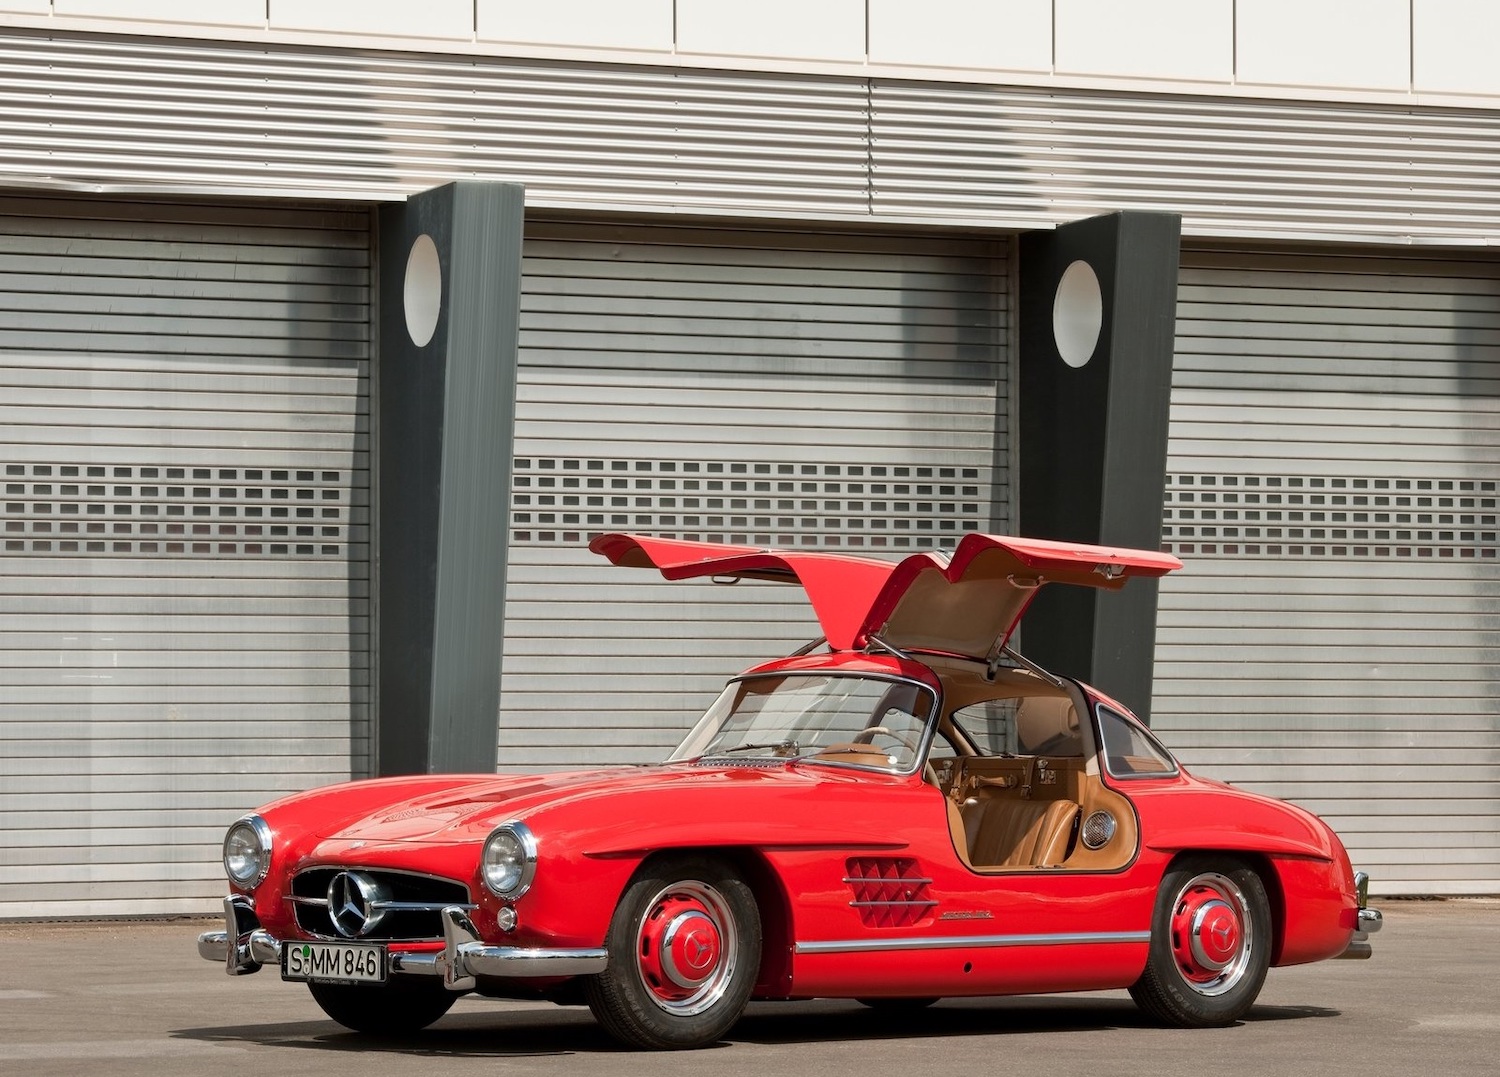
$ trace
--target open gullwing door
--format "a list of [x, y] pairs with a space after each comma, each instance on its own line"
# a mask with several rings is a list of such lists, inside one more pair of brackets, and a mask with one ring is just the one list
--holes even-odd
[[990, 657], [1009, 636], [1029, 602], [1043, 584], [1056, 583], [1117, 589], [1133, 576], [1157, 577], [1181, 567], [1179, 559], [1165, 553], [1045, 540], [1001, 537], [974, 533], [965, 536], [951, 555], [918, 552], [897, 563], [849, 554], [768, 549], [608, 533], [594, 539], [589, 548], [619, 566], [657, 568], [665, 578], [758, 579], [802, 584], [829, 644], [835, 650], [858, 650], [867, 645], [872, 635], [901, 650], [950, 652], [980, 659]]

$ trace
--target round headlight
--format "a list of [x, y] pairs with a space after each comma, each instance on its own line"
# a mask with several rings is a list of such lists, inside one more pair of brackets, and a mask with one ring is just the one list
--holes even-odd
[[481, 859], [481, 874], [486, 887], [498, 896], [510, 900], [518, 899], [529, 887], [535, 874], [537, 843], [529, 829], [521, 822], [507, 822], [494, 830], [486, 841]]
[[269, 827], [259, 816], [251, 815], [236, 822], [228, 829], [223, 846], [223, 863], [229, 879], [238, 886], [248, 889], [256, 886], [265, 878], [269, 869], [272, 840]]

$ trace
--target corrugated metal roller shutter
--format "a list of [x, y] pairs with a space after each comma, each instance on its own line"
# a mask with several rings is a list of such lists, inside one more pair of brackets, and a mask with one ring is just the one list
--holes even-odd
[[5, 484], [0, 604], [0, 917], [203, 910], [223, 891], [216, 847], [229, 820], [279, 792], [339, 779], [366, 767], [368, 679], [368, 213], [332, 210], [0, 198], [0, 464]]
[[1306, 804], [1331, 819], [1380, 892], [1393, 893], [1493, 893], [1500, 889], [1500, 704], [1494, 690], [1500, 650], [1500, 549], [1497, 539], [1497, 484], [1500, 474], [1500, 260], [1484, 255], [1445, 258], [1376, 251], [1356, 255], [1221, 249], [1184, 251], [1172, 407], [1166, 539], [1188, 563], [1163, 589], [1154, 722], [1190, 762], [1215, 775]]
[[647, 572], [612, 568], [583, 549], [592, 533], [625, 530], [751, 544], [855, 549], [895, 555], [950, 543], [967, 529], [1006, 525], [1006, 282], [1003, 244], [955, 239], [567, 226], [534, 227], [526, 243], [511, 554], [499, 743], [502, 769], [659, 760], [732, 673], [818, 635], [801, 596], [771, 584], [665, 583]]

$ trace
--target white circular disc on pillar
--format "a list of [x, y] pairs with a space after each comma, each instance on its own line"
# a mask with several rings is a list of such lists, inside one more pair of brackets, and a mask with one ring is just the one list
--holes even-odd
[[438, 251], [432, 238], [424, 233], [413, 242], [407, 261], [403, 296], [406, 324], [410, 338], [417, 347], [423, 347], [431, 340], [436, 328], [441, 308], [442, 293], [441, 266]]
[[1071, 263], [1064, 272], [1056, 290], [1053, 311], [1054, 340], [1060, 357], [1071, 368], [1081, 368], [1090, 361], [1097, 345], [1102, 327], [1103, 308], [1101, 287], [1096, 273], [1086, 261], [1078, 260]]

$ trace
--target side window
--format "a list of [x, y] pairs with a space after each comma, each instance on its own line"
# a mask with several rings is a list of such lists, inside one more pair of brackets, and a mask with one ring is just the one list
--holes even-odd
[[982, 755], [1018, 755], [1018, 729], [1016, 719], [1019, 703], [1015, 697], [978, 702], [962, 708], [951, 715], [952, 721], [973, 744], [975, 749]]
[[1106, 707], [1099, 706], [1097, 712], [1105, 765], [1110, 775], [1121, 778], [1170, 776], [1178, 772], [1177, 765], [1169, 753], [1153, 737], [1121, 715]]
[[1022, 700], [1016, 716], [1017, 739], [1020, 754], [1078, 758], [1083, 752], [1078, 715], [1068, 697], [1032, 696]]

